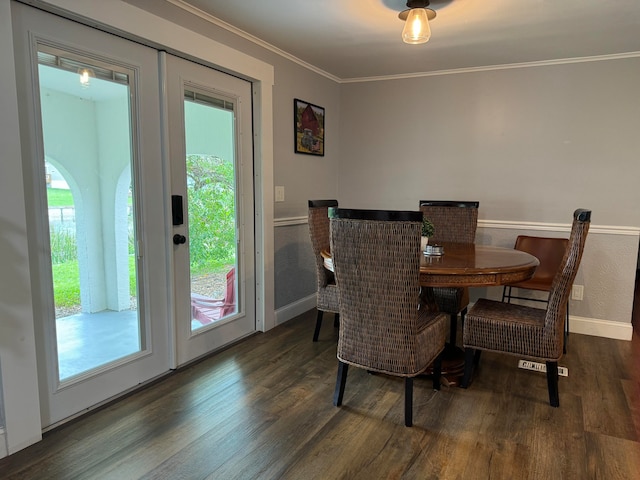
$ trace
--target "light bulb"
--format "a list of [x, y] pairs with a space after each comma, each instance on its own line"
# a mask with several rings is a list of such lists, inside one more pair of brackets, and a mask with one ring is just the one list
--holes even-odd
[[409, 11], [402, 34], [403, 42], [410, 44], [419, 44], [426, 43], [429, 39], [431, 35], [426, 8], [414, 8]]
[[95, 74], [92, 69], [86, 68], [82, 68], [78, 70], [78, 73], [80, 77], [80, 82], [83, 87], [88, 87], [90, 84], [90, 79], [91, 77], [95, 77]]

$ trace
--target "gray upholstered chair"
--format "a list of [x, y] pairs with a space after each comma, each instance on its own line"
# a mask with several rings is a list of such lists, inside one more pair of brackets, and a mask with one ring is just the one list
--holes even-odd
[[545, 361], [550, 406], [559, 407], [558, 380], [558, 361], [563, 355], [563, 328], [566, 308], [572, 285], [579, 267], [590, 223], [591, 210], [578, 209], [574, 213], [574, 218], [569, 242], [561, 263], [553, 279], [546, 310], [484, 299], [479, 299], [467, 314], [463, 335], [463, 342], [465, 349], [465, 371], [461, 387], [467, 388], [471, 380], [474, 365], [478, 363], [481, 350], [485, 350], [510, 354]]
[[328, 208], [338, 206], [338, 200], [308, 200], [308, 221], [311, 244], [316, 265], [317, 287], [317, 315], [316, 324], [312, 341], [317, 342], [322, 322], [323, 316], [323, 312], [329, 312], [334, 314], [334, 325], [338, 326], [339, 318], [338, 292], [333, 273], [328, 270], [324, 267], [321, 252], [330, 248]]
[[419, 308], [420, 241], [422, 218], [422, 212], [334, 209], [328, 210], [331, 220], [331, 249], [334, 270], [339, 291], [341, 317], [337, 355], [339, 362], [333, 405], [341, 406], [349, 364], [366, 370], [405, 378], [405, 426], [412, 426], [413, 378], [422, 373], [433, 363], [433, 387], [440, 389], [441, 356], [446, 338], [446, 314], [430, 312], [425, 308]]
[[[471, 244], [475, 243], [479, 205], [479, 201], [458, 201], [420, 200], [420, 209], [423, 213], [434, 225], [435, 233], [429, 240], [430, 245], [445, 242], [451, 242]], [[450, 314], [450, 342], [452, 346], [456, 344], [457, 330], [457, 318], [459, 313], [463, 325], [469, 302], [469, 288], [437, 287], [433, 289], [436, 302], [440, 311]]]

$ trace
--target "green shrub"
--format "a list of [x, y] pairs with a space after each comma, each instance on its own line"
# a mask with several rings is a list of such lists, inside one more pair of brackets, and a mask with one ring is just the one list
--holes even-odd
[[195, 274], [205, 271], [217, 270], [223, 266], [235, 263], [236, 245], [235, 188], [233, 164], [218, 157], [203, 155], [188, 155], [187, 161], [189, 215], [190, 255], [191, 271]]
[[77, 246], [76, 242], [75, 231], [70, 231], [64, 227], [58, 227], [50, 223], [51, 262], [55, 265], [71, 261], [77, 261]]

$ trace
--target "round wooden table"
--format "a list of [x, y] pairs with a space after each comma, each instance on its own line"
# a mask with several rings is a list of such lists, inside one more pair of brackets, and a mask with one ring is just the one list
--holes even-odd
[[420, 285], [428, 287], [471, 287], [494, 286], [517, 282], [528, 279], [532, 277], [539, 262], [537, 258], [525, 252], [509, 248], [471, 244], [443, 243], [444, 253], [440, 256], [422, 255], [420, 269]]
[[[537, 258], [527, 253], [511, 248], [471, 244], [449, 243], [443, 243], [444, 253], [440, 256], [432, 256], [422, 255], [421, 260], [419, 282], [421, 286], [430, 287], [474, 287], [502, 285], [522, 281], [532, 277], [539, 262]], [[324, 267], [333, 272], [333, 266], [330, 252], [322, 250], [321, 254], [324, 260]]]

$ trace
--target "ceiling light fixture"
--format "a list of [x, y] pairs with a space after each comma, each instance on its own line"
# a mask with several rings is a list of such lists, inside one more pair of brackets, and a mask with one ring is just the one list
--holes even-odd
[[429, 6], [429, 0], [408, 0], [406, 6], [409, 8], [399, 13], [399, 18], [406, 21], [402, 34], [402, 38], [405, 43], [412, 44], [419, 44], [426, 43], [429, 39], [431, 35], [431, 31], [429, 25], [429, 20], [433, 20], [436, 16], [436, 11], [425, 7]]
[[81, 67], [78, 70], [80, 84], [85, 88], [88, 88], [90, 85], [91, 78], [95, 78], [95, 72], [90, 68]]

